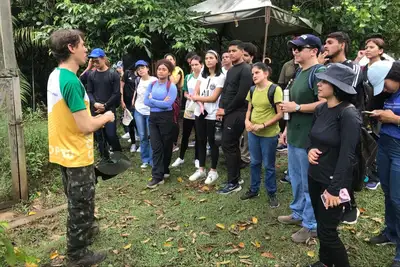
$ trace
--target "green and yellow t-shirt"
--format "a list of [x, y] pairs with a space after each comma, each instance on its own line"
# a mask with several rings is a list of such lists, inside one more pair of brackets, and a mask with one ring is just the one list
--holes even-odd
[[[252, 97], [250, 97], [250, 91], [248, 94], [246, 100], [252, 104], [253, 108], [251, 116], [251, 122], [254, 124], [262, 124], [272, 119], [276, 114], [273, 106], [270, 102], [268, 98], [268, 91], [272, 83], [271, 83], [265, 88], [260, 89], [256, 86], [254, 91]], [[260, 130], [258, 132], [254, 132], [255, 135], [262, 137], [273, 137], [279, 134], [280, 131], [279, 122]], [[274, 98], [274, 104], [283, 102], [283, 92], [281, 87], [277, 86], [275, 91]]]
[[58, 164], [62, 166], [71, 168], [88, 166], [94, 163], [93, 134], [84, 135], [78, 128], [72, 114], [79, 111], [86, 110], [90, 116], [89, 98], [82, 84], [74, 73], [66, 69], [60, 68], [56, 68], [49, 76], [47, 91], [48, 115], [49, 156], [50, 162]]

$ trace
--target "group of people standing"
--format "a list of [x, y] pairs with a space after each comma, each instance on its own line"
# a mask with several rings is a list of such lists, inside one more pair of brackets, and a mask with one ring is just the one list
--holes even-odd
[[[337, 227], [341, 221], [355, 223], [359, 214], [354, 197], [355, 170], [361, 159], [363, 121], [372, 117], [381, 124], [380, 131], [372, 130], [378, 136], [377, 171], [385, 196], [386, 229], [379, 236], [370, 239], [372, 244], [397, 243], [397, 248], [392, 267], [400, 266], [400, 81], [400, 63], [377, 60], [383, 52], [379, 38], [368, 39], [365, 53], [370, 59], [369, 66], [363, 68], [346, 58], [350, 43], [347, 34], [340, 32], [329, 34], [324, 46], [319, 38], [310, 34], [302, 35], [287, 43], [298, 69], [292, 76], [293, 82], [284, 90], [289, 90], [290, 101], [283, 101], [284, 89], [271, 81], [271, 68], [263, 62], [252, 63], [256, 52], [254, 45], [233, 40], [222, 56], [213, 50], [208, 50], [203, 58], [195, 53], [188, 55], [187, 62], [191, 68], [191, 73], [185, 76], [182, 69], [177, 66], [175, 57], [169, 53], [155, 64], [156, 75], [151, 77], [149, 64], [141, 59], [121, 74], [109, 71], [104, 51], [96, 48], [89, 55], [94, 68], [89, 67], [81, 76], [81, 84], [76, 76], [79, 66], [85, 63], [87, 50], [84, 45], [82, 33], [74, 30], [59, 30], [51, 35], [51, 50], [60, 65], [50, 76], [48, 85], [50, 161], [60, 165], [69, 206], [68, 231], [68, 256], [71, 266], [88, 266], [104, 261], [105, 254], [91, 252], [87, 249], [99, 228], [93, 222], [95, 183], [92, 133], [97, 131], [96, 139], [109, 143], [112, 152], [121, 150], [116, 131], [114, 113], [119, 105], [131, 112], [134, 119], [128, 128], [132, 142], [135, 142], [135, 131], [139, 134], [142, 168], [152, 167], [152, 178], [146, 186], [152, 189], [162, 184], [170, 175], [170, 168], [184, 164], [191, 133], [195, 129], [195, 172], [189, 177], [190, 181], [204, 180], [205, 184], [212, 184], [220, 177], [217, 170], [220, 146], [224, 154], [227, 167], [227, 179], [217, 193], [225, 195], [242, 190], [241, 168], [250, 163], [251, 180], [248, 191], [240, 197], [243, 201], [259, 195], [262, 166], [264, 170], [265, 185], [271, 209], [278, 207], [275, 161], [278, 142], [288, 146], [288, 174], [293, 193], [290, 215], [277, 218], [280, 223], [300, 225], [301, 229], [291, 236], [294, 242], [303, 243], [314, 236], [320, 240], [320, 261], [310, 266], [317, 267], [350, 266], [346, 250], [338, 235]], [[171, 164], [172, 155], [177, 146], [181, 98], [186, 98], [179, 158]], [[284, 114], [287, 121], [285, 129], [281, 129], [280, 123]], [[109, 152], [105, 145], [100, 150], [102, 156], [107, 156]], [[207, 168], [206, 159], [209, 150], [211, 165]], [[373, 108], [366, 108], [367, 102], [375, 102]], [[366, 88], [374, 90], [371, 96]], [[59, 117], [67, 118], [60, 122]]]

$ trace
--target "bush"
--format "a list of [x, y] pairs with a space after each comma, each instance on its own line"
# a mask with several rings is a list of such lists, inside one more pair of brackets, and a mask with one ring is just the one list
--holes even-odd
[[[27, 171], [30, 193], [38, 187], [38, 186], [43, 187], [44, 184], [48, 183], [49, 175], [44, 175], [51, 171], [51, 166], [48, 161], [48, 136], [46, 115], [42, 110], [34, 111], [29, 109], [24, 112], [24, 135], [26, 155]], [[8, 136], [7, 121], [7, 117], [3, 115], [0, 115], [0, 171], [0, 201], [10, 200], [12, 193], [12, 186], [10, 162], [10, 152]]]

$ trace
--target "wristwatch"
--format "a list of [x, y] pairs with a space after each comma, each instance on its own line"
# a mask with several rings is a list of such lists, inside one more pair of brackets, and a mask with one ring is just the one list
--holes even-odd
[[298, 112], [301, 110], [301, 106], [298, 104], [296, 104], [295, 111]]

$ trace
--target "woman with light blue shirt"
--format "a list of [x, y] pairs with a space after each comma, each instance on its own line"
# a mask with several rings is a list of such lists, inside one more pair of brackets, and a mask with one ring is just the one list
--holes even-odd
[[173, 104], [177, 96], [177, 89], [175, 85], [168, 80], [174, 68], [173, 64], [167, 60], [164, 59], [157, 62], [156, 67], [157, 76], [158, 80], [150, 83], [144, 96], [144, 104], [150, 108], [149, 129], [150, 127], [150, 141], [152, 149], [152, 159], [153, 163], [152, 172], [152, 179], [147, 185], [148, 188], [154, 188], [164, 183], [164, 178], [168, 178], [170, 174], [169, 169], [169, 165], [171, 161], [173, 144], [174, 139]]
[[383, 110], [374, 110], [370, 116], [375, 118], [382, 123], [378, 145], [377, 163], [378, 173], [385, 198], [385, 221], [386, 227], [381, 234], [370, 239], [371, 244], [381, 245], [389, 243], [396, 243], [396, 254], [391, 267], [400, 267], [400, 89], [400, 61], [393, 62], [385, 61], [379, 61], [372, 64], [368, 70], [368, 77], [369, 81], [374, 88], [374, 97], [384, 92], [389, 93], [390, 97], [385, 101]]

